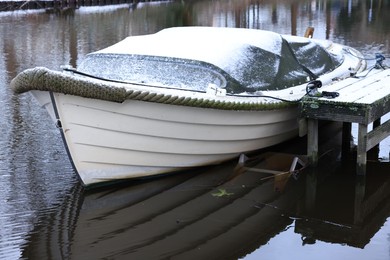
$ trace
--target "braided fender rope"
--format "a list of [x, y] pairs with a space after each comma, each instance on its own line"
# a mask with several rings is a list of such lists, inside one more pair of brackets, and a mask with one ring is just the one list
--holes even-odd
[[121, 103], [128, 99], [166, 104], [195, 107], [220, 109], [227, 110], [273, 110], [296, 106], [297, 104], [285, 102], [241, 102], [224, 100], [222, 101], [204, 98], [197, 98], [158, 93], [151, 91], [134, 90], [123, 87], [118, 84], [113, 84], [109, 82], [100, 81], [87, 79], [88, 78], [77, 77], [57, 71], [53, 71], [43, 67], [35, 67], [37, 68], [28, 69], [17, 75], [11, 82], [11, 87], [16, 94], [27, 92], [31, 90], [49, 91], [72, 95]]

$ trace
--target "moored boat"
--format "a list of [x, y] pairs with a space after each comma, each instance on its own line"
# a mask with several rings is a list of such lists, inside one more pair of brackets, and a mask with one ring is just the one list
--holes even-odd
[[60, 72], [38, 67], [21, 72], [10, 84], [17, 93], [30, 91], [49, 112], [53, 120], [60, 126], [66, 148], [73, 164], [84, 185], [90, 185], [167, 173], [205, 165], [216, 164], [234, 158], [243, 153], [260, 149], [280, 143], [298, 135], [298, 101], [307, 93], [309, 85], [317, 81], [324, 87], [336, 80], [342, 80], [365, 69], [365, 61], [359, 58], [360, 54], [354, 49], [326, 41], [277, 34], [272, 32], [248, 29], [199, 27], [168, 28], [155, 34], [129, 37], [111, 47], [89, 54], [77, 69], [67, 68]]

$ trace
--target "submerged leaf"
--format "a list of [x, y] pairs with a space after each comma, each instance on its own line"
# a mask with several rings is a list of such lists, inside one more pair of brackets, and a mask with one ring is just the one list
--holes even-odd
[[234, 194], [235, 193], [230, 193], [225, 190], [227, 189], [218, 189], [218, 192], [212, 193], [212, 196], [217, 197], [229, 196]]

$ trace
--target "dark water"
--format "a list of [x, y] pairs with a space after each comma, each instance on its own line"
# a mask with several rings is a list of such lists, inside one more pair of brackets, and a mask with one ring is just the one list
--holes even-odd
[[[27, 94], [14, 96], [7, 85], [18, 72], [29, 67], [42, 66], [58, 70], [63, 63], [75, 66], [89, 53], [110, 45], [128, 36], [155, 32], [166, 27], [192, 25], [242, 27], [272, 30], [281, 33], [303, 35], [308, 26], [315, 27], [314, 37], [333, 41], [355, 47], [368, 58], [373, 58], [376, 52], [390, 57], [390, 1], [304, 1], [216, 0], [142, 4], [135, 7], [123, 6], [91, 8], [81, 8], [73, 13], [61, 14], [47, 14], [43, 12], [0, 12], [0, 259], [168, 259], [390, 259], [390, 169], [389, 162], [390, 140], [382, 142], [379, 152], [380, 160], [369, 161], [367, 178], [362, 180], [354, 177], [354, 163], [339, 164], [340, 129], [333, 124], [323, 128], [322, 154], [319, 173], [301, 172], [295, 176], [282, 175], [275, 178], [270, 175], [242, 168], [236, 169], [236, 161], [215, 167], [145, 182], [138, 182], [103, 190], [85, 191], [81, 188], [64, 150], [59, 133], [44, 110]], [[306, 151], [304, 137], [273, 148], [270, 151], [302, 154]], [[254, 157], [253, 164], [260, 168], [276, 166], [267, 164], [259, 155]], [[278, 158], [278, 166], [283, 159]]]

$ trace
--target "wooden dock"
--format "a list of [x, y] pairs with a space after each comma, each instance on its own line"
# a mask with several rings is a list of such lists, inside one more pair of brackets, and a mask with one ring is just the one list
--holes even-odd
[[[301, 117], [307, 119], [307, 130], [308, 146], [307, 150], [309, 163], [313, 166], [316, 166], [318, 161], [318, 120], [326, 120], [343, 122], [343, 138], [351, 134], [351, 123], [358, 123], [357, 168], [357, 174], [361, 175], [365, 175], [366, 171], [367, 153], [370, 149], [377, 145], [384, 139], [390, 135], [390, 120], [380, 124], [381, 117], [390, 112], [390, 69], [373, 69], [369, 73], [365, 72], [355, 77], [340, 81], [328, 86], [323, 87], [323, 91], [335, 92], [340, 93], [338, 97], [331, 99], [323, 97], [317, 97], [305, 96], [301, 104]], [[368, 125], [372, 123], [374, 126], [372, 130], [368, 132]]]
[[[0, 1], [0, 11], [32, 10], [37, 9], [56, 10], [60, 11], [61, 10], [76, 9], [82, 6], [103, 6], [107, 5], [130, 4], [128, 5], [135, 4], [145, 2], [153, 2], [158, 0], [37, 0], [15, 1], [9, 1]], [[159, 1], [165, 1], [161, 0]]]

